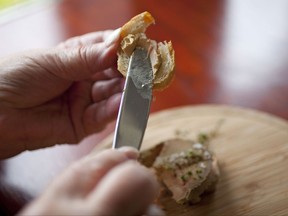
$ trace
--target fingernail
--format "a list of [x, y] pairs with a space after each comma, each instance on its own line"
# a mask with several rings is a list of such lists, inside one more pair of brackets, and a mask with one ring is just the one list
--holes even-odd
[[165, 216], [165, 214], [163, 210], [158, 206], [154, 204], [151, 204], [148, 208], [145, 215], [150, 216]]
[[125, 146], [126, 147], [122, 147], [117, 150], [124, 152], [127, 158], [135, 160], [138, 158], [139, 154], [139, 152], [136, 148]]
[[117, 44], [118, 46], [118, 42], [120, 37], [120, 32], [121, 28], [117, 28], [119, 29], [114, 30], [107, 38], [105, 41], [106, 46], [109, 47], [113, 45], [113, 44]]

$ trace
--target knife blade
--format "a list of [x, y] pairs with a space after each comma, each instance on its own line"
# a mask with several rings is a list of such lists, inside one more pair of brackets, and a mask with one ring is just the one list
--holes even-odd
[[118, 148], [124, 146], [131, 146], [140, 149], [146, 128], [149, 115], [150, 111], [150, 107], [152, 98], [152, 85], [153, 73], [150, 59], [148, 55], [147, 51], [142, 48], [137, 47], [130, 58], [129, 65], [124, 88], [120, 104], [120, 106], [116, 123], [116, 126], [113, 143], [113, 148]]

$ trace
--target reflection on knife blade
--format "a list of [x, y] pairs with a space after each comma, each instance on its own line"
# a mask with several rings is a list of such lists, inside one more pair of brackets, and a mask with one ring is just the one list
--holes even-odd
[[138, 149], [140, 148], [145, 131], [149, 115], [152, 96], [152, 83], [153, 75], [151, 63], [146, 50], [142, 48], [136, 48], [130, 59], [128, 71], [126, 78], [126, 81], [121, 101], [120, 107], [116, 124], [116, 128], [113, 143], [113, 148], [118, 148], [124, 146], [130, 146], [134, 147]]

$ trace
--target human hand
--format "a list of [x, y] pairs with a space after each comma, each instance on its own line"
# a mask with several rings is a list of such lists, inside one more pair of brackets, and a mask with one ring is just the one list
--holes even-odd
[[124, 147], [117, 150], [109, 149], [95, 155], [89, 156], [75, 163], [67, 169], [52, 183], [42, 195], [22, 211], [19, 215], [72, 215], [121, 216], [137, 216], [143, 215], [146, 211], [146, 215], [161, 216], [163, 212], [151, 204], [155, 198], [158, 192], [158, 184], [154, 175], [149, 170], [142, 166], [134, 160], [138, 157], [138, 151], [130, 147]]
[[123, 83], [123, 79], [116, 69], [116, 54], [119, 41], [119, 30], [97, 32], [73, 38], [52, 49], [32, 51], [9, 57], [0, 61], [0, 143], [0, 158], [9, 157], [26, 150], [30, 150], [62, 143], [76, 143], [86, 136], [102, 129], [111, 120], [116, 116], [120, 100]]

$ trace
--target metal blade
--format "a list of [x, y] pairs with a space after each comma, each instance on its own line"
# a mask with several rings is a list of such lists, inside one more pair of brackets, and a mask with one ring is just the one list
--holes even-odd
[[126, 78], [126, 81], [121, 101], [120, 107], [116, 124], [116, 127], [113, 144], [113, 148], [118, 148], [124, 146], [131, 146], [140, 149], [140, 148], [146, 128], [150, 110], [150, 106], [152, 97], [152, 83], [153, 75], [151, 63], [147, 51], [141, 48], [136, 48], [130, 59], [128, 71]]

